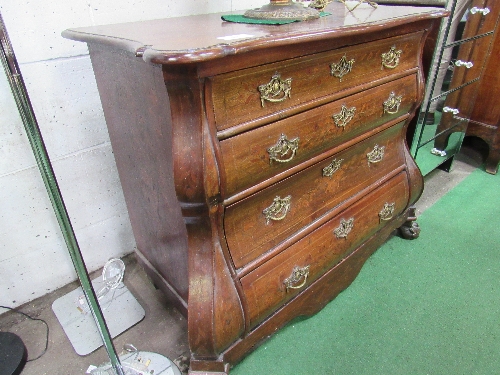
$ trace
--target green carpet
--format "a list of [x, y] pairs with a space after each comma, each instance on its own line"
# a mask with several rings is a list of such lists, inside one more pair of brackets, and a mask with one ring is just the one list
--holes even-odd
[[498, 220], [500, 203], [500, 175], [490, 175], [479, 168], [420, 216], [418, 221], [422, 230], [419, 239], [408, 241], [394, 236], [370, 258], [353, 284], [313, 317], [297, 319], [266, 341], [232, 370], [230, 375], [253, 375], [257, 374], [286, 375], [325, 374], [348, 375], [417, 375], [500, 374], [500, 233]]

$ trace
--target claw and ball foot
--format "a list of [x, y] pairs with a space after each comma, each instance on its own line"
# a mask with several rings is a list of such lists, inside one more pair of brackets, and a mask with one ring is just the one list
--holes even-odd
[[399, 231], [401, 235], [404, 239], [412, 240], [418, 238], [420, 233], [420, 228], [416, 220], [417, 219], [415, 214], [416, 208], [414, 207], [410, 207], [407, 221], [399, 228]]
[[399, 228], [401, 235], [404, 239], [407, 239], [412, 240], [418, 238], [420, 233], [420, 228], [417, 222], [415, 221], [408, 221]]

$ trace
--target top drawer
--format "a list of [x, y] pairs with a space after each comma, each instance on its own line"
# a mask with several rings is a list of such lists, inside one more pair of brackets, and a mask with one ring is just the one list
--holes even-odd
[[220, 75], [210, 78], [216, 127], [220, 131], [235, 125], [264, 117], [273, 113], [346, 89], [365, 83], [370, 83], [391, 74], [404, 71], [418, 66], [419, 47], [422, 36], [422, 32], [395, 37], [326, 52]]

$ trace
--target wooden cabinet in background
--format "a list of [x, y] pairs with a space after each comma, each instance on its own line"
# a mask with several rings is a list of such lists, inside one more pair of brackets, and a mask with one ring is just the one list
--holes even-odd
[[493, 44], [490, 52], [487, 57], [486, 64], [480, 84], [478, 93], [467, 128], [466, 136], [473, 136], [478, 137], [485, 141], [489, 148], [485, 164], [486, 171], [493, 174], [497, 174], [498, 166], [500, 159], [500, 71], [499, 67], [500, 61], [500, 33], [498, 23], [500, 12], [500, 7], [497, 7], [495, 16], [497, 24], [493, 38]]
[[[495, 0], [472, 0], [469, 7], [464, 31], [458, 44], [458, 53], [456, 59], [452, 60], [453, 74], [444, 103], [442, 117], [437, 129], [437, 136], [434, 142], [435, 147], [439, 150], [453, 149], [450, 140], [460, 134], [460, 142], [456, 148], [457, 153], [460, 147], [461, 140], [466, 133], [474, 132], [474, 125], [469, 132], [468, 128], [471, 122], [473, 110], [477, 120], [486, 119], [491, 113], [480, 114], [481, 108], [489, 110], [482, 102], [493, 93], [495, 81], [491, 81], [484, 75], [487, 61], [491, 59], [491, 54], [494, 43], [494, 34], [496, 33], [500, 10], [500, 3]], [[490, 110], [495, 111], [493, 105]]]
[[137, 256], [150, 276], [187, 317], [192, 374], [224, 374], [252, 348], [296, 316], [314, 314], [352, 282], [367, 258], [385, 241], [393, 230], [402, 226], [408, 238], [417, 234], [411, 207], [421, 194], [424, 181], [405, 144], [406, 127], [423, 96], [422, 51], [427, 34], [446, 13], [436, 8], [399, 7], [360, 5], [353, 13], [347, 12], [343, 4], [334, 2], [326, 10], [333, 15], [310, 21], [277, 26], [226, 23], [216, 14], [67, 30], [64, 37], [87, 42], [137, 246]]
[[[453, 9], [448, 24], [444, 24], [441, 29], [441, 34], [451, 34], [442, 48], [438, 49], [435, 58], [442, 61], [441, 65], [448, 69], [445, 77], [437, 70], [430, 72], [428, 90], [428, 101], [423, 103], [411, 149], [418, 165], [424, 175], [438, 167], [447, 171], [451, 169], [454, 157], [459, 151], [465, 135], [479, 134], [483, 137], [488, 137], [488, 142], [495, 142], [491, 134], [491, 125], [485, 117], [491, 118], [494, 109], [493, 98], [495, 80], [483, 74], [488, 63], [492, 68], [497, 60], [492, 54], [495, 36], [497, 32], [500, 9], [500, 2], [496, 0], [448, 0], [448, 8]], [[452, 31], [452, 19], [460, 21], [465, 18], [464, 28], [460, 27]], [[485, 101], [489, 101], [490, 108], [481, 113]], [[489, 126], [477, 127], [481, 121]], [[497, 154], [492, 151], [490, 159], [493, 160]]]

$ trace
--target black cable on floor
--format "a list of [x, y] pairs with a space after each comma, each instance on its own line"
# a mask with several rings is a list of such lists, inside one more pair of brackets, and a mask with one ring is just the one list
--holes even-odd
[[34, 318], [22, 312], [10, 307], [0, 305], [0, 308], [3, 308], [14, 312], [22, 315], [34, 321], [40, 321], [44, 323], [46, 327], [46, 338], [45, 347], [43, 351], [40, 355], [35, 358], [31, 359], [28, 359], [27, 362], [35, 361], [36, 360], [42, 357], [46, 352], [48, 347], [49, 335], [49, 327], [46, 321], [42, 319], [38, 318]]

